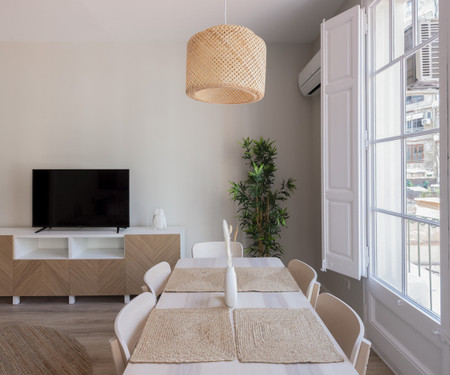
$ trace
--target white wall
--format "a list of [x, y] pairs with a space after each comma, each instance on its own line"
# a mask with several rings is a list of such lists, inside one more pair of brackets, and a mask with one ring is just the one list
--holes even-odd
[[185, 94], [185, 45], [178, 44], [62, 43], [0, 43], [0, 226], [31, 226], [31, 169], [36, 168], [129, 168], [131, 172], [131, 226], [149, 225], [154, 208], [164, 208], [169, 225], [183, 225], [186, 229], [186, 249], [190, 249], [194, 241], [222, 239], [221, 219], [226, 218], [234, 225], [235, 206], [228, 196], [229, 180], [242, 179], [244, 172], [239, 143], [242, 137], [269, 137], [275, 140], [279, 150], [279, 176], [297, 178], [298, 190], [288, 203], [290, 210], [289, 228], [283, 235], [287, 260], [295, 256], [309, 260], [314, 239], [311, 233], [311, 196], [316, 188], [310, 184], [313, 127], [311, 100], [300, 95], [297, 85], [297, 74], [311, 55], [311, 45], [290, 44], [268, 45], [266, 97], [260, 102], [248, 105], [226, 106], [201, 103], [189, 99]]

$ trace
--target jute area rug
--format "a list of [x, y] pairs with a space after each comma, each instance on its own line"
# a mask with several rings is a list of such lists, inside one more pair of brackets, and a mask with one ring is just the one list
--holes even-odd
[[92, 372], [89, 358], [83, 346], [76, 340], [67, 336], [63, 333], [50, 328], [39, 326], [14, 325], [10, 326], [0, 326], [0, 375], [88, 375]]

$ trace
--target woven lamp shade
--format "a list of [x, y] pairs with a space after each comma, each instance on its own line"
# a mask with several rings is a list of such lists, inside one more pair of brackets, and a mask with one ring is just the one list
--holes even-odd
[[186, 85], [186, 94], [193, 99], [204, 102], [223, 104], [238, 104], [255, 102], [263, 99], [265, 88], [266, 54], [266, 46], [263, 40], [246, 27], [234, 25], [217, 25], [196, 34], [190, 38], [187, 47]]

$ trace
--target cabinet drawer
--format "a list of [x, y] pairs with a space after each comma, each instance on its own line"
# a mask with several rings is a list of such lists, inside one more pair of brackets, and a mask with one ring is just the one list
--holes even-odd
[[12, 296], [13, 288], [13, 263], [12, 259], [13, 255], [13, 236], [6, 235], [2, 235], [0, 238], [0, 296]]
[[126, 280], [126, 294], [140, 294], [143, 283], [143, 278], [146, 271], [154, 265], [163, 261], [167, 261], [173, 269], [180, 256], [180, 234], [161, 234], [159, 235], [125, 235]]
[[125, 259], [119, 259], [109, 260], [106, 259], [102, 260], [70, 260], [70, 295], [76, 296], [89, 295], [120, 295], [125, 294]]
[[64, 296], [68, 295], [69, 289], [69, 260], [13, 260], [13, 267], [14, 271], [13, 276], [13, 294], [17, 296]]

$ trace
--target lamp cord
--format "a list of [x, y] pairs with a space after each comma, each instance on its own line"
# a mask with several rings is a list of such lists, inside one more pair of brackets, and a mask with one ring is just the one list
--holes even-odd
[[226, 26], [227, 22], [227, 0], [224, 0], [224, 23]]

